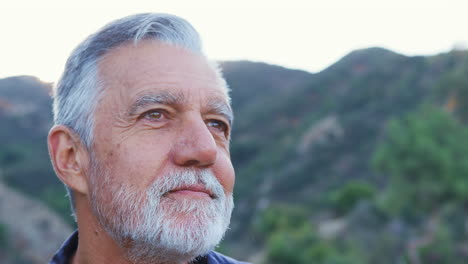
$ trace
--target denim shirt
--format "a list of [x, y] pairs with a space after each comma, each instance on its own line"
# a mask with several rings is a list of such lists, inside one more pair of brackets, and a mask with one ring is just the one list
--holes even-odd
[[[75, 231], [64, 243], [58, 251], [53, 257], [49, 264], [69, 264], [77, 249], [78, 245], [78, 231]], [[205, 256], [198, 257], [192, 264], [247, 264], [249, 263], [237, 261], [231, 258], [214, 251], [211, 251]]]

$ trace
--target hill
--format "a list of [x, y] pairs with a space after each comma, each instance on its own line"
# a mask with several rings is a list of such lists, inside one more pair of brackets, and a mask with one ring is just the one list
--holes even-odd
[[[465, 217], [463, 208], [453, 196], [440, 196], [431, 211], [419, 211], [413, 214], [385, 202], [391, 193], [399, 190], [394, 183], [396, 179], [404, 180], [384, 162], [375, 157], [377, 152], [384, 153], [385, 160], [392, 160], [391, 168], [406, 168], [403, 163], [383, 150], [395, 130], [402, 135], [406, 132], [403, 125], [406, 120], [420, 120], [424, 111], [434, 113], [423, 117], [453, 118], [461, 123], [452, 131], [462, 131], [467, 116], [464, 97], [468, 81], [468, 52], [457, 51], [426, 57], [408, 57], [380, 48], [370, 48], [352, 52], [323, 71], [314, 74], [267, 64], [244, 61], [221, 62], [225, 77], [231, 89], [235, 118], [231, 153], [236, 172], [235, 200], [236, 206], [230, 232], [220, 249], [238, 257], [264, 263], [394, 263], [422, 258], [423, 263], [442, 263], [457, 264], [468, 260], [468, 255], [461, 249], [468, 238], [465, 233], [452, 237], [455, 224], [442, 221], [444, 214], [461, 221]], [[48, 93], [49, 86], [32, 77], [21, 76], [0, 80], [0, 121], [3, 125], [0, 134], [0, 165], [3, 171], [2, 181], [30, 197], [43, 201], [71, 223], [62, 185], [55, 178], [49, 164], [45, 142], [47, 130], [51, 123], [51, 103]], [[425, 235], [430, 236], [429, 243], [417, 244]], [[411, 173], [418, 176], [423, 171], [420, 166]], [[436, 225], [438, 232], [426, 231]], [[453, 124], [445, 121], [431, 124]], [[456, 150], [459, 156], [465, 150]], [[403, 199], [404, 195], [391, 196]], [[429, 181], [421, 181], [425, 187]], [[400, 200], [405, 204], [412, 200]], [[433, 258], [440, 262], [429, 262]], [[443, 252], [434, 248], [444, 248]]]

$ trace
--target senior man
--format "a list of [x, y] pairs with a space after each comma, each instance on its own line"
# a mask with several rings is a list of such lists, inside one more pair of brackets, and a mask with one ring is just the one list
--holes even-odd
[[107, 25], [81, 43], [70, 55], [63, 74], [55, 89], [54, 100], [54, 125], [48, 136], [49, 153], [56, 173], [68, 190], [78, 229], [65, 243], [50, 263], [199, 263], [242, 263], [212, 251], [220, 241], [229, 225], [233, 202], [234, 171], [230, 160], [229, 147], [232, 118], [228, 88], [217, 67], [204, 56], [198, 34], [188, 22], [181, 18], [166, 14], [140, 14], [116, 20]]

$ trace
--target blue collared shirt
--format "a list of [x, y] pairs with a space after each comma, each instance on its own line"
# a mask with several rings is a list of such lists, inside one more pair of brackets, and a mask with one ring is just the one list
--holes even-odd
[[[78, 245], [78, 231], [75, 231], [64, 243], [48, 264], [69, 264], [77, 249]], [[193, 264], [247, 264], [249, 263], [237, 261], [231, 258], [214, 251], [210, 251], [206, 256], [199, 257]]]

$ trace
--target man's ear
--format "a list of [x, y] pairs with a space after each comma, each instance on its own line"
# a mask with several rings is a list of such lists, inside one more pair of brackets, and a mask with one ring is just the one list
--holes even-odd
[[55, 125], [50, 131], [48, 135], [48, 148], [52, 163], [56, 174], [62, 182], [76, 192], [84, 194], [88, 194], [88, 187], [86, 173], [88, 167], [89, 155], [86, 149], [81, 142], [79, 136], [66, 126], [60, 125]]

